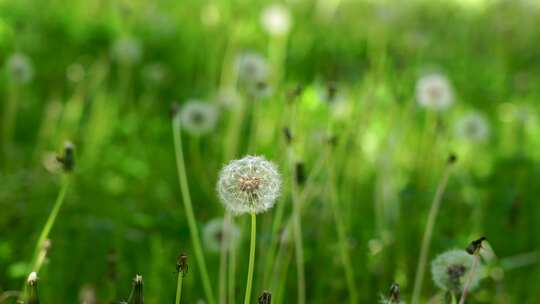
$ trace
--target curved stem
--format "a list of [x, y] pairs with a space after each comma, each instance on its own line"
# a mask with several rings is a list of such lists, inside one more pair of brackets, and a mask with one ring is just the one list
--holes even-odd
[[252, 212], [251, 217], [251, 231], [250, 250], [247, 281], [244, 304], [249, 304], [250, 302], [251, 293], [253, 278], [254, 266], [256, 246], [256, 214]]
[[69, 186], [70, 176], [66, 174], [63, 178], [62, 185], [52, 210], [45, 224], [42, 229], [35, 247], [31, 265], [31, 271], [38, 273], [41, 267], [45, 257], [44, 254], [44, 245], [48, 238], [50, 232], [55, 222], [62, 205], [64, 201], [65, 195]]
[[177, 114], [172, 123], [175, 154], [180, 186], [182, 194], [182, 198], [190, 232], [194, 252], [198, 267], [199, 267], [205, 295], [209, 304], [214, 304], [215, 301], [211, 286], [206, 264], [202, 250], [199, 234], [193, 210], [185, 167], [181, 137], [181, 128], [179, 116]]
[[183, 277], [184, 273], [181, 271], [178, 272], [177, 284], [176, 295], [175, 304], [179, 304], [181, 300], [182, 287], [183, 281]]
[[443, 174], [443, 176], [437, 188], [437, 190], [431, 206], [426, 225], [422, 241], [420, 254], [415, 279], [412, 300], [411, 304], [415, 304], [419, 303], [425, 269], [429, 252], [429, 248], [436, 218], [449, 177], [452, 165], [448, 164]]
[[463, 288], [463, 291], [460, 299], [459, 304], [464, 304], [466, 299], [469, 287], [471, 283], [473, 277], [476, 271], [479, 261], [479, 255], [480, 254], [476, 253], [474, 254], [474, 258], [469, 274], [467, 280]]

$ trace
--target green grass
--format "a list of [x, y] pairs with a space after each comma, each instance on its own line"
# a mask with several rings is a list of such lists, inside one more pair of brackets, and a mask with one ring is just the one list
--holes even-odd
[[[189, 255], [189, 271], [180, 278], [182, 303], [196, 303], [200, 299], [244, 299], [250, 251], [250, 223], [248, 215], [231, 218], [242, 231], [237, 247], [221, 254], [212, 252], [193, 238], [210, 219], [226, 216], [215, 190], [222, 165], [248, 154], [263, 155], [278, 165], [284, 188], [274, 208], [257, 216], [256, 246], [250, 304], [265, 290], [272, 292], [272, 303], [298, 303], [304, 284], [306, 303], [375, 303], [397, 281], [403, 301], [411, 303], [421, 250], [427, 256], [419, 303], [424, 303], [440, 292], [431, 280], [430, 262], [436, 255], [450, 249], [465, 249], [470, 241], [485, 235], [497, 258], [482, 261], [489, 271], [477, 289], [468, 291], [467, 303], [536, 303], [540, 293], [535, 287], [540, 281], [538, 262], [540, 207], [540, 119], [540, 7], [533, 1], [356, 1], [287, 1], [293, 21], [290, 34], [271, 38], [260, 25], [260, 13], [269, 2], [237, 0], [197, 1], [21, 1], [0, 1], [0, 213], [0, 297], [12, 295], [5, 303], [12, 303], [31, 270], [44, 226], [52, 245], [39, 271], [39, 298], [42, 303], [77, 303], [80, 289], [92, 287], [101, 304], [128, 299], [135, 274], [143, 275], [145, 303], [173, 303], [177, 290], [176, 257], [180, 251]], [[174, 101], [181, 105], [193, 97], [219, 106], [217, 124], [208, 134], [194, 135], [173, 125], [181, 134], [184, 169], [179, 186], [170, 107]], [[417, 80], [428, 71], [438, 71], [450, 79], [455, 101], [447, 111], [436, 112], [420, 107], [415, 94]], [[270, 94], [254, 98], [248, 85], [235, 70], [237, 56], [250, 50], [268, 59]], [[53, 157], [68, 139], [76, 146], [76, 164], [54, 225], [46, 225], [62, 185], [62, 175]], [[470, 112], [481, 113], [489, 123], [489, 137], [480, 143], [467, 140], [456, 134], [456, 122]], [[425, 248], [421, 247], [430, 209], [450, 153], [457, 155]], [[14, 52], [27, 55], [35, 75], [29, 83], [15, 83], [5, 63]], [[119, 38], [130, 36], [140, 43], [141, 56], [131, 64], [121, 64], [112, 49]], [[237, 88], [238, 100], [234, 109], [221, 106], [216, 97], [223, 87]], [[298, 183], [296, 163], [304, 163], [304, 183]], [[329, 103], [324, 96], [335, 89], [336, 98]], [[193, 218], [182, 207], [192, 203]], [[107, 259], [112, 251], [117, 256], [112, 263]], [[290, 129], [290, 143], [282, 129]]]

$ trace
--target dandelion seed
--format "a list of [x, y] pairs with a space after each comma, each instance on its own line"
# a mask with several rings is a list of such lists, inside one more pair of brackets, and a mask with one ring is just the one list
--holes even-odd
[[488, 120], [481, 114], [476, 112], [472, 112], [462, 116], [455, 124], [455, 133], [457, 137], [471, 142], [485, 142], [489, 137], [490, 132], [489, 127]]
[[182, 127], [189, 133], [193, 135], [202, 135], [207, 134], [213, 130], [217, 123], [218, 112], [215, 105], [197, 100], [188, 100], [182, 107], [179, 114]]
[[14, 53], [7, 59], [6, 64], [6, 68], [8, 73], [11, 80], [18, 84], [25, 84], [30, 82], [33, 78], [34, 74], [34, 70], [30, 58], [24, 54], [20, 53]]
[[205, 226], [203, 232], [203, 237], [204, 243], [209, 250], [213, 252], [219, 252], [221, 249], [221, 245], [223, 241], [227, 244], [227, 248], [235, 248], [240, 240], [240, 229], [232, 223], [228, 222], [224, 225], [224, 218], [215, 218], [208, 222]]
[[261, 15], [261, 24], [264, 29], [269, 35], [274, 36], [284, 36], [288, 34], [290, 30], [291, 26], [291, 16], [289, 10], [286, 6], [279, 4], [275, 3], [271, 4], [264, 9]]
[[446, 76], [436, 73], [429, 74], [422, 77], [417, 81], [416, 88], [416, 97], [419, 104], [423, 107], [436, 111], [443, 111], [449, 108], [454, 103], [453, 91], [450, 83]]
[[273, 163], [262, 157], [256, 156], [247, 156], [241, 159], [233, 161], [223, 168], [220, 175], [217, 188], [221, 201], [228, 210], [235, 214], [252, 213], [261, 213], [273, 207], [275, 201], [279, 195], [281, 184], [281, 179], [276, 167]]
[[143, 52], [141, 42], [137, 39], [133, 37], [129, 36], [125, 36], [120, 38], [114, 42], [112, 49], [113, 58], [117, 60], [117, 62], [123, 65], [132, 65], [140, 61]]
[[[452, 293], [457, 294], [462, 292], [464, 283], [469, 275], [469, 272], [472, 266], [474, 258], [465, 251], [463, 250], [451, 250], [441, 254], [434, 259], [431, 266], [432, 276], [435, 285], [443, 290], [452, 292]], [[470, 282], [470, 286], [469, 290], [472, 290], [478, 286], [481, 278], [479, 273], [481, 272], [479, 267], [472, 277]]]

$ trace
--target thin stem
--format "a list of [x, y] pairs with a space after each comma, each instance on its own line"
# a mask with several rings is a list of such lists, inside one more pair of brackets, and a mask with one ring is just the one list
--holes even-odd
[[474, 259], [466, 281], [464, 285], [462, 294], [460, 299], [459, 304], [464, 304], [466, 299], [469, 287], [472, 281], [472, 279], [475, 274], [479, 261], [480, 257], [478, 252], [477, 251], [474, 255]]
[[292, 150], [289, 146], [289, 160], [292, 170], [293, 174], [292, 183], [292, 194], [293, 216], [293, 229], [295, 248], [295, 252], [297, 275], [297, 288], [298, 304], [304, 304], [306, 300], [305, 268], [304, 265], [304, 256], [302, 240], [301, 217], [301, 208], [299, 198], [299, 191], [297, 182], [295, 178], [297, 176], [296, 172], [295, 165], [292, 160]]
[[184, 272], [182, 271], [178, 271], [177, 286], [176, 293], [176, 297], [175, 304], [179, 304], [181, 301], [182, 288]]
[[45, 244], [48, 238], [50, 232], [55, 222], [62, 205], [64, 201], [65, 195], [69, 186], [70, 176], [67, 174], [63, 176], [62, 185], [52, 210], [45, 224], [42, 229], [35, 247], [31, 265], [31, 271], [38, 273], [43, 263], [44, 259], [43, 253]]
[[339, 206], [338, 204], [339, 200], [337, 191], [336, 186], [337, 181], [335, 177], [335, 174], [331, 168], [331, 197], [330, 202], [338, 235], [338, 241], [340, 254], [345, 274], [348, 289], [349, 293], [349, 300], [351, 304], [357, 303], [358, 296], [356, 291], [353, 268], [348, 250], [348, 246], [346, 236], [345, 226], [343, 222], [343, 219], [339, 211]]
[[229, 303], [235, 303], [235, 299], [236, 279], [235, 281], [236, 275], [236, 248], [231, 242], [228, 247], [229, 253], [229, 259], [228, 280], [228, 291]]
[[255, 258], [256, 242], [256, 214], [252, 212], [251, 217], [251, 230], [250, 251], [247, 281], [246, 288], [244, 304], [250, 304], [251, 291], [252, 287], [254, 267]]
[[452, 165], [448, 164], [443, 174], [443, 176], [439, 184], [434, 198], [431, 207], [428, 217], [422, 241], [420, 255], [415, 278], [412, 300], [412, 304], [417, 304], [419, 301], [421, 293], [423, 279], [429, 251], [429, 247], [431, 240], [435, 222], [437, 214], [441, 204], [442, 199], [451, 171]]
[[[226, 281], [227, 275], [227, 259], [228, 243], [231, 243], [226, 241], [222, 241], [220, 245], [220, 255], [219, 278], [219, 303], [226, 303], [226, 292], [227, 292], [226, 288], [227, 280]], [[230, 224], [231, 226], [230, 220], [231, 216], [230, 212], [226, 211], [222, 226], [222, 231], [228, 233], [228, 228]], [[225, 239], [230, 241], [230, 235], [226, 234]]]
[[182, 198], [190, 232], [193, 247], [197, 264], [200, 270], [203, 287], [205, 295], [209, 304], [214, 304], [215, 302], [214, 296], [212, 290], [206, 264], [202, 250], [199, 234], [193, 210], [189, 189], [183, 153], [181, 137], [181, 126], [179, 117], [177, 114], [172, 123], [175, 154], [180, 186], [182, 194]]

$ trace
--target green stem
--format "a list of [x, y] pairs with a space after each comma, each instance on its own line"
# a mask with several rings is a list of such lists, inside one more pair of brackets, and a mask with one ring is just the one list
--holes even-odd
[[419, 303], [425, 269], [429, 252], [429, 247], [431, 240], [435, 222], [442, 199], [450, 174], [452, 165], [448, 164], [443, 174], [443, 176], [437, 188], [437, 190], [431, 206], [422, 241], [420, 255], [416, 273], [412, 299], [412, 304], [416, 304]]
[[54, 224], [59, 212], [64, 201], [65, 195], [69, 186], [70, 176], [66, 174], [63, 177], [62, 184], [61, 188], [54, 205], [45, 224], [42, 229], [35, 247], [31, 265], [31, 271], [38, 273], [42, 265], [44, 258], [39, 258], [43, 256], [43, 247], [45, 243]]
[[[220, 245], [220, 255], [219, 278], [219, 303], [221, 304], [226, 303], [226, 290], [227, 264], [227, 260], [228, 242], [222, 241]], [[226, 211], [222, 226], [222, 231], [228, 233], [228, 226], [231, 225], [230, 220], [231, 216], [230, 212]], [[230, 240], [231, 236], [229, 234], [225, 235], [225, 239]]]
[[182, 287], [184, 271], [179, 271], [178, 274], [177, 282], [176, 297], [175, 304], [179, 304], [181, 301]]
[[464, 304], [466, 299], [469, 287], [474, 276], [479, 262], [479, 254], [477, 251], [474, 255], [474, 259], [466, 281], [464, 285], [462, 294], [460, 299], [459, 304]]
[[[292, 183], [292, 194], [293, 216], [293, 228], [295, 248], [295, 253], [297, 273], [297, 295], [299, 304], [304, 304], [306, 300], [305, 268], [304, 265], [304, 256], [302, 240], [301, 217], [301, 203], [299, 199], [299, 194], [297, 181], [295, 179], [296, 174], [295, 165], [292, 160], [292, 155], [290, 159], [293, 174]], [[289, 151], [289, 154], [292, 154], [292, 151]]]
[[255, 258], [256, 240], [256, 214], [252, 212], [251, 217], [251, 230], [250, 251], [247, 281], [246, 288], [244, 304], [250, 304], [251, 291], [252, 287], [254, 267]]
[[356, 291], [353, 268], [350, 257], [347, 247], [348, 247], [346, 236], [345, 226], [343, 222], [343, 219], [339, 211], [339, 206], [338, 204], [339, 200], [337, 191], [336, 186], [337, 181], [334, 172], [331, 172], [331, 197], [330, 202], [332, 211], [336, 225], [338, 236], [338, 241], [340, 254], [345, 274], [348, 289], [349, 293], [349, 300], [351, 304], [357, 303], [358, 296]]
[[201, 274], [201, 278], [205, 295], [209, 304], [214, 304], [215, 301], [212, 290], [205, 260], [203, 254], [197, 226], [193, 210], [185, 167], [181, 137], [181, 126], [178, 114], [173, 120], [172, 127], [177, 168], [182, 196], [190, 233], [196, 260]]

